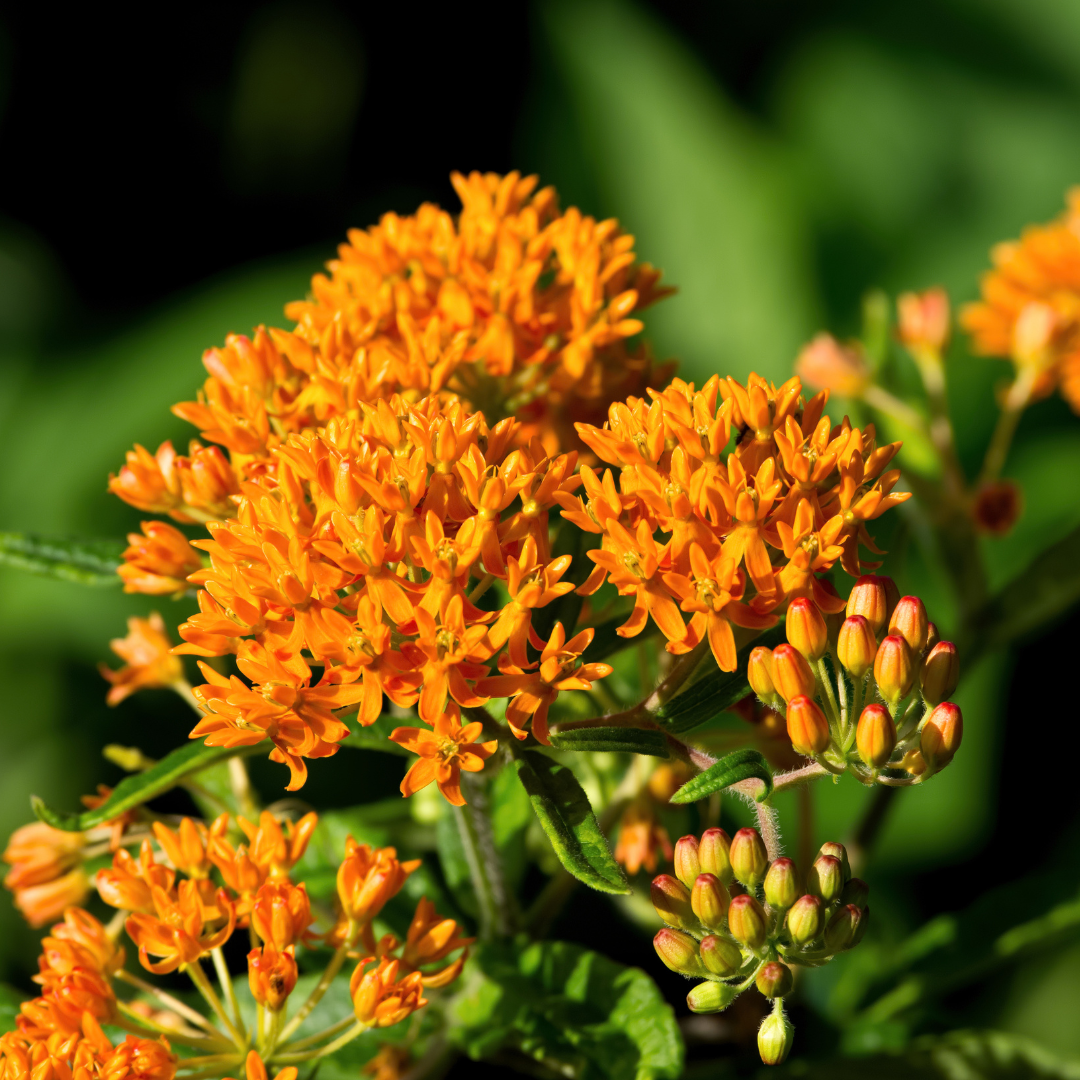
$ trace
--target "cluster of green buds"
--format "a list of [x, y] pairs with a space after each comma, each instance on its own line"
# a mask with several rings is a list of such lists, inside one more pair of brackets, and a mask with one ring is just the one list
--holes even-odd
[[710, 828], [699, 838], [684, 835], [675, 845], [674, 876], [660, 875], [652, 881], [651, 898], [659, 917], [668, 925], [654, 937], [654, 947], [662, 962], [673, 971], [700, 980], [686, 996], [691, 1011], [702, 1013], [720, 1012], [753, 984], [774, 1006], [758, 1031], [758, 1049], [765, 1064], [778, 1064], [786, 1058], [793, 1040], [793, 1028], [784, 1011], [783, 999], [794, 986], [791, 965], [818, 966], [859, 943], [868, 923], [868, 886], [851, 876], [845, 847], [837, 843], [824, 844], [803, 881], [794, 861], [780, 856], [771, 862], [758, 831], [744, 827], [731, 838], [720, 828]]
[[941, 640], [919, 597], [901, 596], [889, 577], [869, 575], [859, 578], [849, 596], [845, 616], [824, 617], [812, 600], [801, 598], [791, 602], [786, 615], [786, 642], [775, 649], [757, 647], [748, 658], [748, 677], [751, 688], [766, 705], [785, 714], [788, 734], [796, 751], [814, 760], [832, 774], [853, 773], [861, 782], [906, 785], [920, 782], [950, 763], [962, 739], [962, 716], [959, 707], [947, 700], [959, 681], [959, 659], [955, 644]]

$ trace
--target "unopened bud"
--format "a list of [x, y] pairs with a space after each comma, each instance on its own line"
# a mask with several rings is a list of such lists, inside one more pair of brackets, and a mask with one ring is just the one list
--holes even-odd
[[792, 699], [788, 704], [786, 712], [787, 731], [796, 752], [807, 757], [812, 757], [822, 752], [828, 747], [830, 740], [830, 731], [828, 722], [821, 708], [809, 696], [801, 695]]
[[702, 873], [696, 880], [691, 893], [691, 904], [693, 912], [706, 928], [716, 930], [722, 928], [730, 898], [724, 885], [714, 874]]
[[785, 702], [789, 702], [795, 697], [805, 695], [809, 696], [814, 694], [816, 686], [815, 675], [804, 656], [790, 644], [783, 644], [773, 650], [773, 677], [776, 689]]
[[676, 877], [688, 888], [692, 888], [701, 870], [699, 859], [699, 846], [697, 838], [691, 835], [687, 835], [680, 838], [676, 843], [674, 851], [674, 867]]
[[772, 650], [762, 645], [752, 650], [748, 659], [747, 672], [747, 678], [751, 688], [761, 701], [770, 706], [775, 706], [781, 699], [774, 682]]
[[924, 700], [932, 706], [946, 700], [956, 688], [959, 677], [959, 660], [957, 648], [952, 642], [939, 641], [929, 650], [923, 663], [921, 673], [921, 687]]
[[884, 699], [894, 706], [910, 692], [915, 677], [915, 666], [912, 652], [904, 638], [898, 635], [888, 635], [881, 643], [874, 661], [874, 675], [879, 691]]
[[897, 299], [898, 335], [905, 345], [913, 349], [926, 349], [939, 354], [948, 340], [950, 325], [949, 298], [943, 288], [935, 287], [920, 293], [904, 293]]
[[830, 920], [825, 930], [825, 944], [830, 952], [835, 953], [853, 947], [863, 936], [868, 918], [868, 909], [860, 908], [853, 904], [848, 904], [839, 908]]
[[887, 709], [878, 704], [871, 704], [864, 708], [858, 722], [856, 734], [856, 742], [860, 756], [866, 765], [874, 769], [880, 769], [888, 762], [896, 745], [896, 726]]
[[935, 707], [925, 722], [921, 732], [920, 747], [923, 757], [930, 768], [936, 770], [944, 767], [951, 761], [962, 740], [963, 728], [963, 720], [961, 711], [958, 706], [950, 702], [943, 702]]
[[844, 619], [839, 631], [837, 645], [837, 655], [844, 668], [856, 679], [862, 678], [873, 665], [878, 646], [874, 631], [868, 620], [859, 614]]
[[764, 879], [768, 868], [768, 855], [764, 844], [758, 832], [751, 828], [743, 828], [737, 832], [731, 842], [729, 854], [730, 862], [735, 878], [750, 889], [756, 888]]
[[778, 961], [772, 961], [762, 966], [756, 977], [756, 984], [759, 991], [767, 998], [783, 997], [790, 993], [793, 983], [793, 977], [790, 968]]
[[827, 648], [828, 634], [825, 622], [815, 603], [806, 597], [794, 599], [790, 604], [786, 616], [786, 634], [788, 642], [793, 646], [809, 661], [816, 661], [823, 656]]
[[664, 964], [671, 970], [684, 975], [701, 975], [703, 971], [696, 940], [688, 934], [681, 931], [665, 927], [656, 934], [653, 940], [655, 951]]
[[838, 899], [842, 892], [844, 885], [843, 869], [840, 860], [830, 855], [819, 855], [811, 867], [807, 877], [807, 888], [811, 894], [821, 897], [826, 904]]
[[853, 878], [847, 882], [841, 895], [841, 904], [853, 904], [858, 907], [863, 908], [867, 907], [869, 898], [869, 887], [862, 879]]
[[763, 1020], [758, 1030], [757, 1043], [761, 1061], [766, 1065], [775, 1065], [782, 1064], [790, 1053], [794, 1040], [794, 1026], [783, 1011], [771, 1013]]
[[767, 903], [780, 910], [786, 910], [797, 900], [801, 892], [796, 865], [791, 859], [782, 857], [775, 860], [769, 868], [764, 881], [764, 893]]
[[847, 851], [845, 846], [838, 842], [825, 842], [819, 849], [818, 856], [826, 855], [834, 857], [840, 861], [843, 873], [843, 879], [845, 883], [850, 879], [851, 875], [850, 865]]
[[709, 828], [702, 835], [698, 850], [700, 872], [713, 874], [727, 886], [735, 879], [729, 855], [731, 841], [727, 833], [722, 828]]
[[929, 629], [929, 624], [923, 602], [916, 596], [906, 596], [901, 598], [892, 614], [889, 624], [889, 632], [903, 637], [912, 651], [918, 657], [926, 647]]
[[899, 597], [899, 593], [891, 578], [873, 575], [864, 575], [857, 580], [849, 596], [846, 611], [848, 617], [860, 615], [867, 619], [875, 634], [879, 633], [887, 624]]
[[820, 934], [824, 923], [824, 905], [819, 896], [807, 894], [799, 898], [788, 912], [787, 919], [788, 930], [794, 944], [801, 946], [808, 944]]
[[731, 1004], [739, 994], [738, 986], [721, 982], [710, 981], [699, 983], [687, 994], [687, 1003], [690, 1010], [696, 1013], [711, 1013], [720, 1012]]
[[726, 938], [708, 934], [700, 943], [700, 957], [706, 969], [712, 974], [723, 978], [733, 975], [741, 968], [743, 961], [742, 953], [736, 945]]
[[652, 903], [661, 919], [670, 925], [681, 928], [689, 928], [697, 925], [690, 902], [690, 891], [677, 879], [668, 875], [661, 875], [652, 880], [650, 891]]
[[730, 932], [737, 941], [753, 950], [761, 948], [765, 943], [767, 936], [767, 921], [765, 913], [759, 902], [752, 895], [744, 894], [732, 899], [728, 911], [728, 924]]

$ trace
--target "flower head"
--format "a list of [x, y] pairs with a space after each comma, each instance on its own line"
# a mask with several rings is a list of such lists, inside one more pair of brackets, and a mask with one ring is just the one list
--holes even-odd
[[101, 664], [99, 671], [112, 684], [106, 698], [109, 705], [116, 705], [138, 690], [150, 688], [166, 688], [174, 686], [183, 681], [184, 675], [181, 662], [171, 654], [171, 644], [162, 618], [156, 611], [146, 619], [133, 617], [128, 620], [129, 635], [122, 639], [115, 639], [110, 643], [113, 651], [127, 663], [117, 672]]

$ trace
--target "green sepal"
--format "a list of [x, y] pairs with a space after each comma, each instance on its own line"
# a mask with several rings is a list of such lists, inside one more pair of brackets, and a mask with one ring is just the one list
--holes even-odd
[[552, 745], [559, 750], [576, 751], [625, 752], [661, 757], [669, 757], [666, 735], [662, 731], [622, 727], [589, 727], [554, 733], [550, 736]]
[[538, 819], [563, 867], [576, 878], [592, 888], [607, 893], [628, 894], [631, 890], [622, 869], [614, 859], [607, 841], [593, 812], [587, 796], [571, 770], [536, 751], [520, 751], [514, 765]]
[[171, 752], [147, 770], [126, 777], [118, 783], [107, 800], [96, 808], [78, 813], [68, 813], [53, 810], [39, 797], [31, 795], [31, 805], [37, 818], [54, 828], [65, 831], [84, 831], [107, 821], [173, 788], [186, 778], [212, 765], [239, 754], [252, 751], [249, 747], [209, 747], [201, 742], [194, 742]]
[[773, 787], [772, 773], [764, 757], [759, 751], [751, 749], [741, 749], [729, 753], [678, 789], [670, 801], [676, 804], [692, 803], [705, 798], [735, 783], [752, 778], [760, 779], [764, 786], [756, 800], [761, 803], [772, 793]]
[[43, 537], [27, 534], [5, 532], [0, 534], [0, 564], [34, 574], [95, 587], [120, 585], [121, 581], [116, 572], [126, 546], [125, 542], [112, 540], [78, 541], [69, 539]]

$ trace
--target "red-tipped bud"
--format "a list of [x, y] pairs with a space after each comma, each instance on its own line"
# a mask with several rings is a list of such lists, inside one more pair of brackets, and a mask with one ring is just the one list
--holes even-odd
[[691, 907], [698, 919], [706, 928], [714, 930], [722, 929], [730, 898], [727, 890], [719, 878], [712, 874], [704, 873], [698, 876], [691, 892]]
[[703, 975], [703, 968], [699, 957], [697, 941], [692, 937], [681, 931], [663, 927], [655, 936], [653, 940], [655, 951], [664, 964], [671, 970], [684, 975]]
[[819, 848], [818, 856], [829, 855], [839, 860], [841, 864], [843, 873], [843, 879], [845, 883], [851, 878], [851, 873], [848, 854], [844, 845], [838, 842], [826, 842]]
[[767, 938], [767, 921], [765, 913], [759, 902], [752, 895], [743, 894], [733, 898], [728, 909], [728, 924], [731, 935], [739, 942], [753, 950], [761, 949]]
[[700, 943], [700, 957], [709, 973], [723, 978], [733, 975], [741, 968], [743, 960], [742, 953], [736, 945], [726, 938], [708, 934]]
[[898, 635], [888, 635], [881, 643], [874, 661], [874, 675], [879, 691], [884, 699], [894, 706], [910, 692], [915, 677], [915, 663], [911, 650], [904, 638]]
[[860, 879], [852, 878], [847, 882], [841, 895], [841, 904], [853, 904], [858, 907], [863, 908], [867, 907], [869, 898], [869, 886]]
[[792, 645], [784, 644], [773, 650], [773, 678], [776, 689], [785, 702], [789, 702], [795, 697], [814, 694], [816, 685], [815, 676], [806, 659]]
[[790, 603], [786, 617], [786, 634], [788, 642], [797, 649], [799, 653], [809, 661], [816, 661], [823, 656], [827, 648], [828, 634], [825, 622], [815, 603], [809, 599], [804, 597], [795, 599]]
[[822, 752], [828, 747], [830, 740], [829, 724], [821, 708], [809, 696], [801, 695], [792, 699], [787, 706], [786, 719], [788, 735], [796, 752], [808, 757], [812, 757]]
[[921, 687], [924, 700], [932, 706], [946, 700], [953, 692], [958, 684], [959, 674], [959, 660], [957, 648], [952, 642], [940, 641], [933, 645], [927, 654], [923, 663], [921, 673]]
[[693, 988], [687, 995], [687, 1003], [690, 1010], [696, 1013], [713, 1013], [721, 1011], [731, 1004], [738, 995], [739, 991], [738, 987], [727, 983], [709, 981], [700, 983]]
[[759, 698], [766, 704], [772, 706], [776, 705], [780, 699], [779, 694], [776, 688], [774, 678], [772, 650], [762, 645], [753, 649], [748, 659], [747, 676], [750, 687]]
[[933, 770], [941, 769], [951, 761], [962, 740], [963, 728], [963, 720], [961, 711], [958, 706], [950, 702], [943, 702], [935, 707], [925, 722], [921, 733], [920, 748], [927, 765]]
[[699, 845], [696, 837], [689, 835], [680, 838], [676, 843], [674, 853], [674, 867], [676, 877], [688, 888], [692, 888], [701, 870], [699, 859]]
[[879, 704], [870, 704], [864, 708], [858, 722], [856, 734], [856, 742], [860, 756], [866, 765], [875, 769], [880, 769], [888, 762], [896, 745], [896, 726], [887, 709]]
[[690, 902], [690, 891], [677, 879], [668, 875], [661, 875], [652, 880], [650, 892], [653, 905], [662, 920], [672, 926], [682, 928], [693, 927], [697, 925]]
[[824, 923], [824, 905], [819, 896], [807, 894], [799, 898], [787, 913], [787, 928], [794, 944], [801, 947], [811, 942], [821, 933]]
[[864, 575], [858, 579], [849, 596], [846, 611], [847, 616], [861, 615], [867, 620], [876, 634], [886, 626], [899, 597], [898, 589], [889, 577], [872, 575]]
[[773, 907], [782, 910], [791, 907], [801, 894], [801, 890], [796, 865], [791, 859], [780, 857], [772, 863], [766, 875], [763, 888], [766, 901]]
[[713, 874], [726, 885], [730, 885], [734, 878], [730, 857], [731, 840], [726, 832], [720, 828], [710, 828], [702, 834], [698, 852], [701, 872]]
[[929, 624], [923, 602], [916, 596], [906, 596], [901, 598], [892, 614], [889, 624], [889, 632], [903, 637], [912, 651], [916, 656], [921, 655], [926, 646], [929, 632]]
[[783, 1011], [769, 1013], [761, 1023], [757, 1036], [757, 1043], [761, 1061], [766, 1065], [778, 1065], [783, 1063], [789, 1054], [794, 1042], [794, 1026]]
[[820, 897], [827, 904], [839, 898], [845, 884], [842, 864], [839, 859], [828, 855], [820, 855], [812, 865], [807, 878], [807, 887], [810, 893]]
[[731, 842], [729, 854], [730, 862], [735, 878], [750, 889], [756, 888], [764, 879], [768, 868], [768, 855], [764, 844], [758, 832], [751, 828], [743, 828], [737, 832]]
[[852, 947], [860, 941], [865, 931], [869, 913], [867, 909], [860, 908], [853, 904], [841, 906], [830, 920], [825, 930], [825, 944], [829, 951], [835, 953]]
[[762, 966], [756, 977], [756, 984], [760, 993], [767, 998], [785, 997], [791, 991], [793, 984], [793, 977], [790, 968], [778, 961], [772, 961]]
[[837, 655], [844, 668], [856, 679], [862, 678], [873, 665], [878, 646], [874, 631], [868, 620], [859, 614], [846, 618], [839, 631], [837, 646]]

